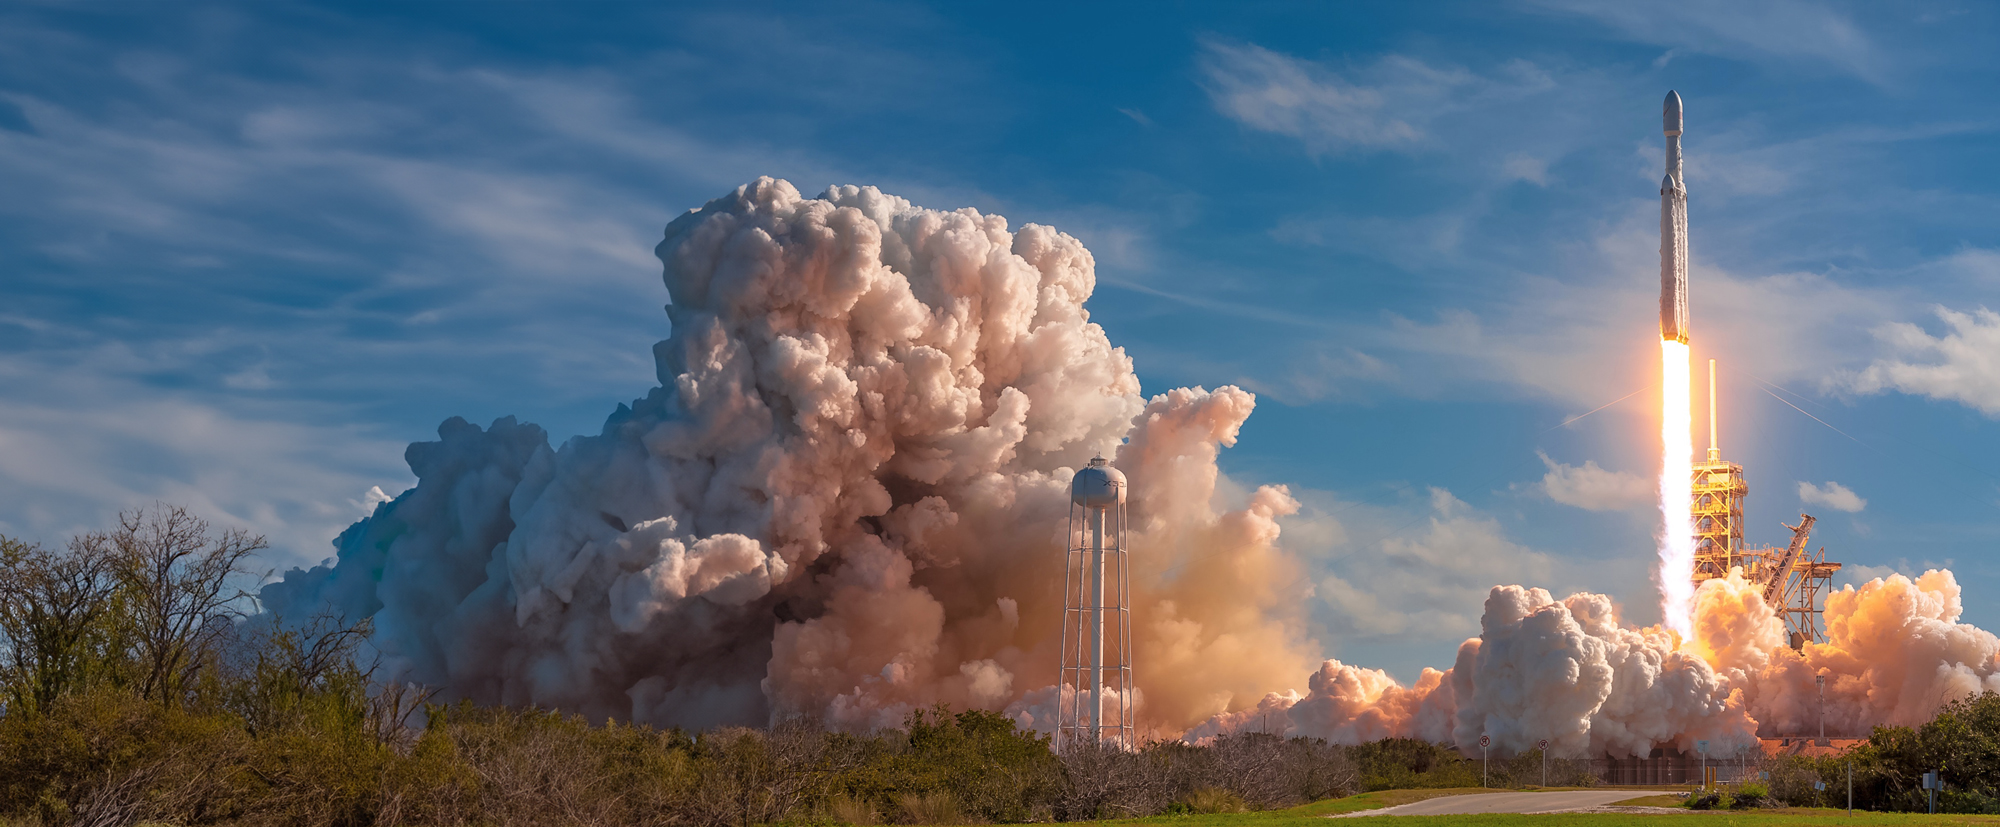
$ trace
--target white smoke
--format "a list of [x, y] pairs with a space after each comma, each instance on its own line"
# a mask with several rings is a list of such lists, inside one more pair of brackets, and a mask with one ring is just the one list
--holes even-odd
[[672, 222], [660, 247], [673, 334], [654, 348], [661, 386], [609, 416], [602, 433], [552, 447], [542, 429], [506, 417], [483, 429], [454, 418], [405, 453], [419, 483], [340, 535], [335, 564], [291, 573], [261, 591], [265, 607], [296, 620], [326, 609], [375, 622], [372, 643], [394, 675], [481, 702], [558, 707], [590, 716], [700, 728], [808, 715], [851, 730], [897, 724], [913, 709], [936, 704], [1004, 711], [1036, 729], [1052, 729], [1067, 485], [1073, 469], [1101, 452], [1129, 475], [1138, 720], [1143, 734], [1198, 736], [1255, 727], [1353, 742], [1398, 735], [1468, 745], [1489, 734], [1503, 755], [1547, 737], [1560, 753], [1640, 754], [1705, 738], [1716, 752], [1744, 745], [1760, 730], [1796, 734], [1818, 719], [1813, 675], [1826, 674], [1829, 731], [1922, 720], [1938, 703], [2000, 684], [2000, 640], [1958, 621], [1960, 592], [1948, 571], [1873, 581], [1827, 598], [1827, 641], [1794, 654], [1756, 588], [1737, 577], [1708, 582], [1693, 600], [1691, 636], [1623, 624], [1609, 598], [1498, 585], [1487, 594], [1479, 637], [1464, 642], [1452, 667], [1405, 688], [1381, 671], [1315, 659], [1300, 616], [1309, 580], [1279, 544], [1279, 521], [1300, 507], [1282, 486], [1257, 487], [1235, 508], [1219, 507], [1217, 459], [1255, 407], [1249, 392], [1182, 388], [1142, 399], [1131, 362], [1084, 310], [1095, 284], [1092, 256], [1071, 236], [970, 211], [929, 211], [869, 188], [837, 187], [807, 199], [786, 183], [763, 178]]
[[[1622, 624], [1610, 599], [1580, 593], [1558, 602], [1541, 589], [1495, 586], [1486, 603], [1480, 635], [1463, 643], [1452, 670], [1426, 672], [1408, 689], [1379, 672], [1328, 661], [1310, 679], [1310, 690], [1271, 693], [1254, 709], [1214, 718], [1189, 733], [1194, 737], [1261, 728], [1352, 743], [1390, 736], [1452, 741], [1471, 754], [1480, 736], [1489, 736], [1496, 755], [1521, 753], [1545, 738], [1556, 755], [1646, 756], [1657, 746], [1691, 753], [1695, 740], [1708, 740], [1710, 753], [1725, 755], [1752, 748], [1757, 737], [1817, 735], [1860, 736], [1876, 725], [1919, 725], [1941, 704], [1984, 691], [2000, 691], [2000, 637], [1957, 621], [1963, 605], [1951, 572], [1935, 569], [1914, 580], [1897, 574], [1828, 594], [1825, 605], [1826, 641], [1791, 650], [1785, 625], [1764, 601], [1761, 588], [1737, 572], [1703, 584], [1694, 597], [1694, 637], [1684, 640], [1659, 626], [1636, 628]], [[1814, 678], [1826, 677], [1823, 700]], [[1449, 738], [1437, 735], [1448, 721]]]
[[1255, 405], [1240, 389], [1182, 389], [1144, 400], [1129, 359], [1083, 309], [1095, 285], [1093, 257], [1076, 239], [1039, 225], [1011, 230], [999, 216], [922, 209], [871, 188], [839, 187], [806, 199], [787, 183], [764, 178], [673, 221], [659, 245], [673, 334], [654, 348], [661, 387], [611, 415], [601, 434], [550, 447], [542, 430], [503, 418], [485, 431], [455, 418], [406, 455], [420, 483], [341, 535], [337, 565], [293, 573], [263, 590], [264, 605], [293, 618], [330, 604], [350, 618], [374, 617], [376, 647], [399, 676], [482, 702], [555, 706], [589, 715], [695, 728], [808, 714], [849, 729], [897, 724], [914, 708], [935, 704], [1003, 710], [1032, 722], [1054, 695], [1063, 531], [1071, 470], [1101, 452], [1131, 476], [1132, 546], [1147, 564], [1134, 571], [1136, 660], [1147, 675], [1141, 725], [1171, 733], [1279, 687], [1311, 664], [1297, 611], [1305, 596], [1293, 561], [1277, 549], [1277, 520], [1298, 507], [1281, 487], [1258, 488], [1241, 509], [1216, 508], [1217, 459]]

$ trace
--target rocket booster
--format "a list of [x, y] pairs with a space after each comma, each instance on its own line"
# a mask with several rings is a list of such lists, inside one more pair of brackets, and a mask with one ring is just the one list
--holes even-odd
[[1671, 90], [1664, 101], [1663, 121], [1666, 149], [1666, 174], [1661, 186], [1661, 271], [1660, 326], [1663, 339], [1687, 344], [1689, 331], [1688, 288], [1688, 230], [1680, 142], [1683, 122], [1681, 98]]

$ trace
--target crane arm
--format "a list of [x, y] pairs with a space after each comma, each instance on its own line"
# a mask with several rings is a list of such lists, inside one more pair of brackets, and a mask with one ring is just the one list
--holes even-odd
[[1772, 605], [1783, 593], [1792, 568], [1807, 544], [1815, 517], [1801, 513], [1801, 523], [1796, 526], [1788, 525], [1784, 526], [1793, 531], [1794, 536], [1781, 558], [1777, 563], [1765, 585], [1763, 596], [1766, 603]]

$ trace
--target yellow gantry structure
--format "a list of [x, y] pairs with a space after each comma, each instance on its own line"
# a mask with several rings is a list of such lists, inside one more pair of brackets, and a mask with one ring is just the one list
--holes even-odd
[[1761, 586], [1766, 603], [1786, 622], [1792, 648], [1823, 640], [1819, 595], [1830, 586], [1832, 576], [1843, 564], [1825, 561], [1824, 548], [1809, 552], [1807, 546], [1814, 517], [1802, 514], [1799, 526], [1786, 525], [1794, 534], [1787, 547], [1747, 547], [1744, 543], [1743, 503], [1749, 491], [1741, 465], [1722, 459], [1717, 442], [1714, 360], [1710, 361], [1710, 409], [1711, 443], [1705, 460], [1692, 465], [1692, 524], [1695, 535], [1695, 555], [1691, 579], [1697, 588], [1706, 580], [1725, 578], [1732, 568], [1741, 569], [1745, 579]]

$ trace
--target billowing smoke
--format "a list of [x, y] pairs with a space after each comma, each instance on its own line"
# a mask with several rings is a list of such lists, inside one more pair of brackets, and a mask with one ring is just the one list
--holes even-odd
[[1479, 636], [1463, 643], [1452, 666], [1403, 687], [1384, 672], [1318, 659], [1298, 613], [1307, 579], [1279, 543], [1279, 520], [1299, 507], [1280, 485], [1222, 506], [1217, 459], [1255, 407], [1253, 395], [1233, 387], [1180, 389], [1143, 399], [1131, 362], [1084, 310], [1096, 282], [1091, 254], [1071, 236], [970, 211], [928, 211], [870, 188], [837, 187], [807, 199], [785, 182], [762, 178], [673, 221], [659, 246], [673, 332], [654, 348], [660, 386], [610, 415], [601, 433], [552, 447], [542, 429], [506, 417], [483, 429], [454, 418], [405, 454], [420, 482], [340, 535], [335, 564], [289, 574], [260, 595], [269, 611], [298, 621], [326, 610], [375, 621], [372, 643], [393, 676], [481, 702], [565, 708], [590, 716], [699, 728], [808, 716], [851, 730], [891, 725], [930, 704], [998, 710], [1045, 731], [1053, 725], [1067, 486], [1074, 469], [1102, 453], [1129, 475], [1137, 712], [1142, 736], [1202, 736], [1254, 727], [1356, 742], [1397, 735], [1469, 745], [1489, 734], [1502, 755], [1548, 739], [1560, 754], [1640, 754], [1705, 738], [1717, 752], [1747, 745], [1760, 730], [1798, 735], [1819, 721], [1814, 675], [1826, 674], [1828, 731], [1920, 721], [1940, 702], [2000, 684], [2000, 640], [1958, 621], [1961, 597], [1949, 572], [1881, 579], [1827, 598], [1828, 642], [1794, 653], [1757, 589], [1738, 577], [1708, 581], [1692, 598], [1689, 634], [1626, 625], [1608, 597], [1501, 585], [1489, 592]]
[[374, 617], [374, 646], [397, 675], [483, 702], [561, 707], [590, 715], [696, 728], [808, 714], [851, 729], [898, 724], [912, 708], [939, 703], [1006, 711], [1036, 722], [1053, 710], [1063, 539], [1071, 471], [1101, 453], [1130, 475], [1131, 544], [1147, 562], [1133, 573], [1135, 662], [1143, 665], [1142, 729], [1168, 735], [1287, 684], [1314, 662], [1296, 608], [1304, 603], [1295, 562], [1277, 549], [1278, 521], [1298, 507], [1282, 487], [1259, 488], [1239, 508], [1216, 507], [1217, 451], [1233, 442], [1255, 399], [1238, 388], [1181, 389], [1142, 399], [1129, 356], [1111, 344], [1083, 307], [1096, 285], [1092, 255], [1074, 238], [1038, 225], [1011, 230], [1000, 216], [927, 210], [871, 188], [838, 187], [805, 199], [789, 183], [762, 178], [673, 221], [657, 249], [670, 299], [671, 337], [654, 347], [660, 387], [610, 416], [601, 434], [551, 447], [541, 429], [503, 418], [484, 430], [454, 418], [406, 455], [420, 483], [341, 535], [336, 565], [291, 573], [261, 595], [272, 611], [299, 618], [330, 604], [347, 618]]
[[[2000, 637], [1957, 621], [1963, 605], [1953, 574], [1935, 569], [1914, 580], [1897, 574], [1831, 593], [1826, 599], [1827, 640], [1795, 652], [1786, 645], [1786, 627], [1742, 573], [1704, 582], [1693, 598], [1693, 638], [1685, 640], [1659, 626], [1638, 629], [1620, 622], [1615, 605], [1603, 595], [1578, 594], [1558, 602], [1543, 590], [1499, 585], [1488, 595], [1480, 636], [1465, 641], [1449, 671], [1426, 670], [1415, 686], [1404, 688], [1382, 673], [1328, 661], [1310, 680], [1310, 692], [1272, 693], [1253, 709], [1215, 717], [1189, 733], [1194, 737], [1261, 728], [1352, 743], [1390, 736], [1452, 741], [1466, 748], [1487, 734], [1497, 755], [1519, 753], [1546, 738], [1555, 754], [1645, 756], [1656, 746], [1692, 752], [1695, 740], [1709, 740], [1711, 753], [1726, 754], [1749, 748], [1757, 737], [1815, 735], [1823, 719], [1829, 735], [1864, 735], [1875, 725], [1915, 725], [1927, 720], [1941, 703], [1985, 691], [2000, 691]], [[1823, 701], [1814, 677], [1826, 677]]]

